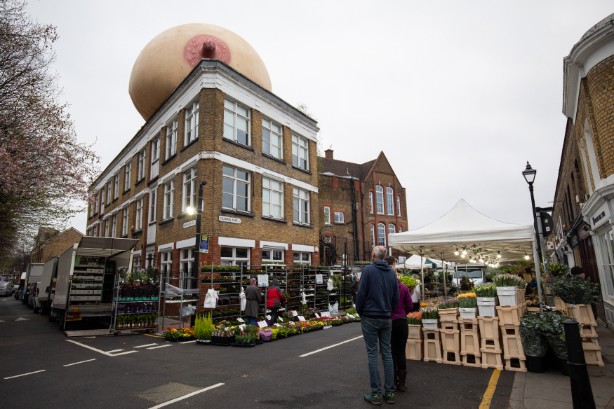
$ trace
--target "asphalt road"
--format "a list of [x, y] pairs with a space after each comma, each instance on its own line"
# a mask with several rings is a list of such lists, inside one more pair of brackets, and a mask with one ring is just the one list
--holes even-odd
[[[359, 322], [267, 343], [251, 348], [224, 347], [189, 343], [169, 343], [163, 339], [145, 335], [129, 335], [68, 338], [45, 316], [37, 315], [11, 296], [0, 299], [0, 407], [5, 408], [212, 408], [218, 409], [253, 408], [345, 408], [370, 407], [361, 398], [369, 389], [366, 355]], [[397, 394], [397, 406], [405, 408], [478, 408], [494, 370], [414, 361], [408, 361], [408, 392]], [[514, 373], [502, 371], [490, 408], [507, 408]]]

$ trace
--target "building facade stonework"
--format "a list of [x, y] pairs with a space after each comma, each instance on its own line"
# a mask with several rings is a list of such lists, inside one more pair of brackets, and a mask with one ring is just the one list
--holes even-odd
[[587, 31], [564, 60], [564, 83], [563, 112], [568, 119], [554, 204], [554, 253], [558, 259], [570, 265], [581, 265], [591, 280], [600, 283], [604, 307], [599, 311], [610, 327], [614, 325], [614, 103], [614, 13]]

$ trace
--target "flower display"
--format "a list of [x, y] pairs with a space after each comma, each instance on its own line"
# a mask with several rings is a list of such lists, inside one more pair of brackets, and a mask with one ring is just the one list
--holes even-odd
[[458, 306], [461, 308], [476, 308], [477, 306], [477, 296], [475, 292], [468, 292], [460, 294], [457, 296], [458, 302]]
[[491, 283], [485, 283], [483, 284], [477, 285], [475, 288], [475, 292], [478, 298], [479, 297], [495, 297], [496, 295], [496, 288], [495, 284]]
[[194, 339], [194, 333], [192, 328], [184, 328], [180, 329], [172, 328], [167, 328], [163, 333], [164, 338], [169, 341], [188, 341]]
[[421, 315], [421, 319], [438, 319], [439, 315], [438, 308], [437, 308], [433, 306], [429, 307], [424, 307], [420, 309]]
[[416, 312], [412, 312], [407, 315], [408, 324], [413, 325], [420, 325], [421, 323], [422, 318], [422, 314], [421, 310]]

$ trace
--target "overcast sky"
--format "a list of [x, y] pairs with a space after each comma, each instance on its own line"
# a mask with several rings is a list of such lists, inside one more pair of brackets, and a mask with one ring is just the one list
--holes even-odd
[[[501, 221], [519, 224], [532, 224], [529, 189], [521, 174], [528, 160], [537, 171], [535, 186], [536, 206], [552, 206], [566, 121], [562, 113], [563, 59], [587, 30], [613, 12], [613, 1], [404, 1], [316, 1], [226, 1], [110, 0], [101, 1], [29, 0], [28, 10], [38, 23], [56, 25], [60, 38], [55, 45], [57, 74], [62, 91], [61, 102], [67, 102], [80, 141], [92, 144], [101, 158], [101, 168], [106, 167], [144, 123], [128, 95], [128, 82], [134, 62], [144, 46], [162, 31], [186, 23], [206, 23], [222, 26], [240, 35], [258, 51], [269, 72], [275, 94], [292, 105], [304, 104], [319, 124], [320, 150], [332, 148], [336, 159], [359, 163], [373, 160], [383, 150], [406, 191], [410, 229], [417, 229], [439, 218], [462, 198], [479, 211]], [[85, 214], [73, 219], [73, 227], [85, 232]]]

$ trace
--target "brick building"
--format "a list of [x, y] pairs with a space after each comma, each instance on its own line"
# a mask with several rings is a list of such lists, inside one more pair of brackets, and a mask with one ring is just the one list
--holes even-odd
[[388, 245], [388, 234], [407, 230], [408, 226], [406, 199], [406, 193], [385, 155], [381, 151], [376, 159], [362, 164], [353, 163], [334, 159], [333, 150], [327, 149], [324, 157], [318, 157], [319, 187], [319, 214], [320, 256], [323, 264], [329, 265], [342, 263], [353, 264], [353, 261], [369, 261], [373, 245]]
[[30, 263], [44, 263], [52, 258], [60, 255], [73, 244], [80, 241], [84, 234], [73, 228], [69, 228], [61, 232], [56, 229], [48, 227], [40, 227], [37, 236], [35, 237], [33, 249], [30, 254]]
[[[199, 264], [248, 264], [252, 266], [267, 264], [319, 264], [318, 230], [319, 219], [316, 142], [318, 129], [316, 121], [271, 92], [266, 69], [251, 47], [236, 35], [218, 27], [194, 24], [173, 29], [161, 34], [146, 47], [135, 64], [130, 84], [131, 96], [146, 122], [90, 187], [91, 201], [88, 214], [87, 235], [106, 237], [126, 237], [138, 239], [134, 252], [134, 265], [159, 268], [164, 275], [171, 278], [187, 277], [180, 287], [192, 289], [195, 284], [192, 262], [196, 243], [196, 216], [189, 213], [197, 206], [199, 187], [203, 184], [203, 209], [200, 229], [207, 251], [199, 254]], [[188, 66], [178, 73], [176, 66]]]
[[567, 119], [565, 138], [555, 196], [553, 219], [555, 226], [554, 242], [557, 258], [571, 265], [581, 265], [591, 279], [601, 284], [604, 310], [600, 311], [610, 326], [614, 326], [614, 115], [614, 17], [613, 13], [587, 31], [572, 48], [569, 55], [564, 60], [563, 112]]

